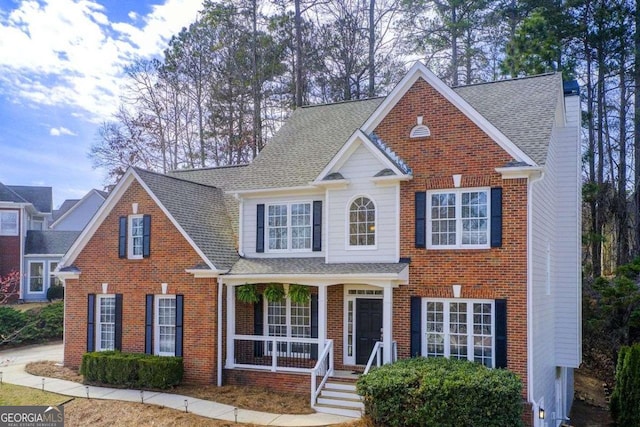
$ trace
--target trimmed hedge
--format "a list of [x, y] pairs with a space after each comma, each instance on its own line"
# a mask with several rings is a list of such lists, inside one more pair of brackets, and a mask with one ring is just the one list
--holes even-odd
[[80, 373], [84, 376], [86, 381], [92, 383], [98, 383], [138, 388], [153, 388], [166, 389], [180, 384], [184, 373], [182, 357], [166, 357], [133, 353], [124, 353], [117, 351], [103, 351], [101, 352], [88, 352], [83, 355]]
[[618, 356], [615, 378], [615, 386], [612, 394], [610, 403], [611, 415], [618, 425], [637, 425], [640, 419], [640, 342], [630, 346], [625, 346], [620, 349]]
[[361, 377], [357, 383], [358, 393], [363, 396], [366, 413], [377, 426], [522, 426], [523, 405], [521, 396], [522, 384], [519, 378], [512, 372], [501, 369], [490, 369], [477, 363], [441, 358], [414, 358], [401, 360], [393, 364], [385, 365]]
[[49, 287], [46, 294], [47, 299], [51, 302], [51, 301], [55, 300], [64, 299], [64, 287], [61, 285], [54, 285]]

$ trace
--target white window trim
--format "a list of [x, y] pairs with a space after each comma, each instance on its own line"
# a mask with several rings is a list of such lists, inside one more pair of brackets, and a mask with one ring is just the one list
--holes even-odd
[[[31, 222], [31, 230], [44, 230], [44, 219], [32, 219]], [[36, 224], [39, 224], [39, 228], [36, 228]]]
[[[468, 188], [440, 189], [427, 191], [426, 199], [427, 235], [427, 249], [439, 250], [440, 249], [489, 249], [491, 241], [491, 191], [489, 187], [479, 187], [477, 188]], [[462, 226], [461, 207], [462, 193], [468, 193], [471, 192], [486, 192], [487, 196], [487, 243], [482, 245], [472, 244], [462, 244]], [[455, 207], [456, 213], [456, 245], [432, 245], [432, 220], [431, 211], [432, 207], [431, 202], [433, 194], [442, 194], [445, 193], [456, 193], [456, 203]]]
[[491, 304], [491, 319], [492, 359], [491, 368], [495, 368], [496, 358], [496, 338], [495, 331], [496, 321], [495, 300], [475, 299], [466, 299], [456, 298], [452, 299], [438, 298], [422, 298], [421, 305], [421, 329], [423, 330], [421, 340], [421, 354], [426, 357], [427, 353], [427, 333], [426, 329], [427, 317], [427, 302], [443, 302], [443, 317], [444, 323], [443, 327], [444, 343], [444, 357], [449, 358], [450, 352], [449, 327], [449, 303], [467, 303], [467, 360], [474, 362], [473, 323], [473, 303], [487, 304]]
[[[154, 317], [153, 321], [154, 337], [154, 354], [160, 356], [175, 356], [175, 344], [176, 346], [175, 335], [174, 338], [174, 352], [159, 352], [160, 341], [159, 337], [160, 333], [159, 316], [159, 299], [176, 299], [176, 295], [154, 295]], [[176, 313], [177, 311], [177, 305], [176, 307]], [[175, 325], [175, 319], [174, 321], [174, 327]]]
[[[128, 259], [143, 259], [143, 253], [139, 255], [133, 255], [133, 219], [143, 219], [144, 215], [140, 214], [136, 214], [128, 216], [127, 233], [127, 255]], [[144, 225], [143, 226], [143, 236], [144, 234]], [[144, 224], [144, 219], [142, 223]], [[141, 238], [144, 240], [144, 237]]]
[[[46, 265], [47, 265], [45, 261], [29, 261], [28, 263], [27, 294], [44, 294], [46, 291], [46, 283], [45, 278], [49, 278], [48, 277], [46, 269]], [[42, 264], [42, 291], [31, 291], [31, 264]]]
[[[345, 217], [345, 249], [351, 251], [358, 251], [377, 250], [378, 236], [378, 229], [379, 211], [374, 198], [367, 194], [360, 194], [351, 198], [347, 203]], [[374, 206], [374, 213], [375, 217], [374, 224], [374, 245], [351, 245], [350, 238], [350, 224], [351, 226], [350, 218], [351, 206], [357, 198], [366, 198], [372, 202]]]
[[100, 310], [101, 306], [100, 301], [101, 299], [110, 298], [114, 298], [114, 311], [116, 302], [115, 300], [116, 294], [100, 294], [96, 295], [95, 320], [94, 318], [95, 328], [95, 347], [96, 351], [109, 351], [115, 349], [115, 315], [114, 318], [114, 336], [113, 349], [101, 347], [101, 331]]
[[[275, 338], [292, 338], [292, 324], [291, 320], [292, 310], [292, 302], [288, 295], [285, 299], [285, 318], [286, 336], [272, 336]], [[265, 336], [269, 336], [268, 310], [268, 306], [269, 302], [265, 297], [263, 300], [264, 307], [263, 312], [263, 333]], [[310, 353], [305, 352], [305, 353], [296, 352], [292, 351], [291, 346], [292, 343], [287, 343], [287, 356], [306, 357], [310, 357]], [[312, 314], [311, 302], [310, 298], [308, 302], [309, 314], [309, 327], [311, 328], [311, 320]], [[265, 354], [271, 354], [269, 347], [269, 343], [265, 341]], [[309, 337], [304, 337], [311, 339], [311, 329]]]
[[18, 236], [20, 231], [19, 211], [9, 210], [2, 210], [4, 211], [0, 211], [0, 214], [9, 214], [15, 216], [16, 226], [16, 231], [11, 233], [5, 232], [3, 230], [1, 220], [1, 215], [0, 216], [0, 236]]
[[[265, 232], [264, 241], [264, 250], [268, 253], [299, 253], [312, 252], [313, 246], [313, 205], [312, 201], [305, 200], [307, 201], [296, 201], [277, 203], [279, 202], [270, 203], [265, 205], [265, 211], [264, 228]], [[291, 205], [295, 205], [298, 204], [305, 204], [309, 205], [310, 211], [310, 223], [309, 227], [311, 231], [311, 239], [309, 248], [297, 249], [292, 249], [292, 240], [291, 209]], [[269, 206], [281, 206], [283, 205], [287, 206], [287, 249], [269, 249]]]
[[53, 265], [51, 264], [56, 264], [56, 268], [59, 263], [59, 261], [49, 261], [48, 264], [48, 284], [47, 288], [50, 288], [52, 285], [52, 278], [55, 282], [56, 279], [59, 280], [53, 273], [55, 270], [55, 268], [51, 266]]

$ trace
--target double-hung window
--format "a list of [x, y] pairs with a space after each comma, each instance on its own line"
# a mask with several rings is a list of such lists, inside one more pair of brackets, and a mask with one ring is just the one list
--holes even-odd
[[0, 236], [18, 236], [18, 211], [0, 211]]
[[44, 292], [44, 262], [37, 261], [29, 262], [29, 293], [40, 293]]
[[160, 295], [156, 297], [155, 335], [156, 333], [156, 354], [163, 356], [174, 356], [176, 347], [176, 300], [175, 295]]
[[60, 286], [62, 285], [62, 281], [54, 274], [54, 272], [58, 265], [58, 262], [54, 262], [53, 261], [49, 262], [49, 287], [54, 286]]
[[312, 222], [311, 203], [292, 203], [286, 204], [269, 205], [267, 211], [267, 224], [268, 250], [273, 251], [282, 251], [286, 250], [301, 251], [307, 251], [311, 250], [312, 240]]
[[423, 355], [430, 357], [446, 357], [474, 361], [489, 367], [495, 367], [494, 345], [495, 329], [495, 318], [493, 301], [487, 300], [453, 300], [425, 299], [423, 303], [423, 324], [426, 335], [423, 341]]
[[129, 258], [143, 258], [143, 215], [134, 215], [129, 217], [129, 234], [128, 238], [129, 240], [128, 244], [129, 250]]
[[[287, 298], [276, 301], [267, 301], [266, 320], [266, 331], [268, 336], [298, 338], [311, 338], [311, 307], [310, 302], [304, 303], [296, 303]], [[301, 355], [308, 355], [310, 352], [310, 344], [306, 343], [282, 343], [278, 345], [278, 351], [281, 353]], [[270, 352], [272, 348], [269, 343], [266, 350]]]
[[489, 248], [490, 214], [489, 189], [469, 189], [457, 190], [441, 190], [429, 192], [427, 198], [427, 211], [429, 215], [427, 225], [428, 247], [433, 249], [470, 248]]
[[115, 346], [116, 312], [116, 299], [115, 295], [98, 295], [97, 300], [96, 333], [96, 350], [101, 351], [114, 350]]
[[349, 208], [349, 247], [355, 248], [374, 247], [376, 243], [375, 239], [376, 231], [376, 210], [373, 201], [366, 197], [357, 197], [351, 204]]

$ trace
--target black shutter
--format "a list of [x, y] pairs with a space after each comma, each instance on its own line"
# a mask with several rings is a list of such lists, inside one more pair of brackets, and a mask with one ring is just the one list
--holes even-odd
[[88, 294], [87, 302], [88, 306], [87, 313], [87, 352], [91, 352], [95, 351], [95, 302], [96, 294]]
[[422, 352], [421, 340], [422, 336], [421, 323], [422, 325], [422, 298], [417, 296], [412, 296], [410, 300], [410, 356], [413, 357], [420, 356]]
[[[262, 295], [259, 295], [259, 299], [254, 305], [254, 335], [260, 336], [264, 335], [263, 303], [263, 299]], [[264, 342], [260, 341], [256, 341], [254, 344], [254, 356], [259, 357], [263, 356], [264, 350]]]
[[127, 216], [120, 216], [119, 219], [119, 258], [127, 258]]
[[322, 201], [313, 201], [313, 228], [312, 233], [313, 237], [312, 250], [315, 251], [321, 251], [322, 249]]
[[507, 368], [507, 300], [503, 299], [497, 299], [495, 302], [495, 347], [496, 359], [495, 368]]
[[[311, 338], [318, 338], [318, 294], [311, 294], [311, 317], [310, 322], [311, 334]], [[311, 359], [317, 359], [318, 355], [318, 344], [312, 344], [310, 353]]]
[[426, 248], [426, 192], [416, 192], [415, 195], [415, 248]]
[[490, 247], [502, 247], [502, 187], [496, 187], [491, 189], [491, 226], [490, 224], [491, 232]]
[[122, 326], [123, 304], [123, 294], [115, 294], [115, 326], [114, 349], [122, 352]]
[[143, 257], [150, 257], [150, 239], [151, 215], [144, 215], [143, 218]]
[[265, 204], [257, 204], [257, 216], [256, 221], [257, 219], [256, 236], [256, 252], [260, 253], [264, 252], [264, 242], [265, 228], [264, 224], [265, 220]]
[[146, 297], [145, 322], [145, 354], [153, 354], [153, 321], [154, 315], [153, 311], [154, 299], [154, 294], [147, 294]]
[[176, 295], [176, 317], [175, 322], [176, 326], [175, 331], [175, 357], [183, 357], [183, 324], [184, 302], [184, 295]]

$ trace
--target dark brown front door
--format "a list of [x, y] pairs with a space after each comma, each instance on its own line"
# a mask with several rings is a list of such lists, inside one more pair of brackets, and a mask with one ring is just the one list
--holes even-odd
[[382, 317], [382, 300], [378, 299], [366, 299], [356, 298], [356, 364], [361, 365], [366, 365], [375, 343], [381, 339]]

